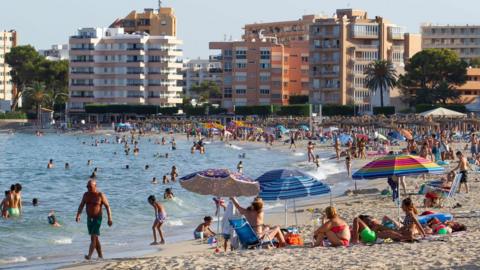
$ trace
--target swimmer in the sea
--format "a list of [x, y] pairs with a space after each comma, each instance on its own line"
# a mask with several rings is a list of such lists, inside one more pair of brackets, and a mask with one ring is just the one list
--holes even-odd
[[56, 227], [61, 227], [61, 226], [58, 222], [55, 215], [54, 210], [52, 210], [49, 214], [47, 218], [48, 220], [48, 222], [51, 226]]
[[47, 166], [47, 169], [51, 169], [55, 167], [54, 166], [53, 159], [50, 159]]

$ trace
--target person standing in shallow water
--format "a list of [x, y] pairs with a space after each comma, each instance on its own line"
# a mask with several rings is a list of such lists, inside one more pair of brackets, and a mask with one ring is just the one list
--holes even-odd
[[89, 234], [91, 237], [91, 242], [89, 250], [88, 255], [85, 255], [85, 259], [90, 260], [93, 254], [94, 250], [96, 250], [99, 258], [103, 258], [103, 254], [101, 249], [101, 245], [99, 240], [100, 232], [100, 228], [102, 220], [102, 208], [104, 205], [107, 212], [108, 220], [108, 226], [112, 226], [113, 222], [112, 221], [111, 212], [109, 204], [107, 198], [103, 193], [98, 191], [96, 185], [96, 181], [92, 179], [88, 181], [87, 186], [88, 191], [84, 193], [81, 203], [80, 203], [76, 217], [76, 222], [80, 222], [80, 217], [83, 211], [83, 209], [86, 205], [87, 221], [87, 226]]

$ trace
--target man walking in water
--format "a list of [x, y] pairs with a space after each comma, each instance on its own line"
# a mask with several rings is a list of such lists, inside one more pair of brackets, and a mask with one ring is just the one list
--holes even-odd
[[80, 203], [76, 217], [76, 222], [79, 222], [84, 207], [86, 204], [87, 221], [87, 225], [88, 231], [91, 237], [91, 242], [88, 255], [85, 255], [85, 259], [90, 260], [93, 254], [94, 250], [97, 250], [98, 258], [103, 258], [100, 241], [99, 240], [100, 232], [100, 228], [102, 220], [102, 206], [104, 206], [107, 212], [108, 220], [108, 226], [112, 226], [111, 210], [107, 199], [105, 195], [97, 190], [96, 185], [96, 181], [92, 179], [88, 181], [87, 186], [88, 191], [84, 194], [81, 203]]

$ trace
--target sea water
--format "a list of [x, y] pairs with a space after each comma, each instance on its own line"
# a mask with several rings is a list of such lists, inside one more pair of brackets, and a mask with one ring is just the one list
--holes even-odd
[[[105, 211], [101, 232], [102, 247], [106, 258], [117, 256], [130, 256], [144, 254], [156, 249], [148, 245], [152, 240], [151, 226], [154, 220], [153, 208], [147, 203], [147, 197], [153, 194], [164, 204], [169, 218], [164, 228], [167, 242], [191, 239], [193, 230], [202, 220], [205, 215], [214, 215], [215, 209], [212, 197], [194, 194], [182, 189], [178, 183], [161, 184], [163, 175], [169, 175], [172, 166], [176, 165], [180, 177], [189, 173], [209, 168], [228, 168], [234, 170], [239, 160], [243, 161], [245, 175], [255, 178], [269, 170], [281, 168], [295, 168], [305, 170], [322, 180], [330, 174], [342, 172], [343, 164], [332, 161], [322, 161], [320, 170], [305, 162], [306, 157], [304, 149], [281, 152], [265, 146], [237, 145], [214, 141], [206, 145], [206, 154], [190, 153], [192, 142], [177, 140], [177, 150], [172, 150], [170, 145], [158, 145], [153, 142], [161, 136], [141, 137], [139, 144], [139, 156], [125, 155], [123, 145], [114, 143], [115, 136], [59, 135], [46, 135], [42, 137], [23, 134], [0, 134], [0, 198], [3, 198], [3, 191], [8, 190], [11, 184], [21, 182], [24, 205], [22, 218], [16, 219], [0, 220], [0, 268], [6, 267], [52, 268], [56, 266], [80, 260], [87, 251], [89, 242], [86, 225], [86, 216], [84, 212], [79, 223], [75, 223], [75, 217], [81, 198], [86, 189], [86, 182], [93, 169], [97, 166], [97, 186], [108, 198], [112, 210], [113, 226], [108, 228]], [[51, 210], [55, 211], [58, 220], [62, 227], [56, 228], [48, 225], [47, 217]], [[172, 188], [176, 198], [172, 201], [163, 201], [164, 188]], [[110, 143], [94, 146], [94, 140], [106, 137]], [[274, 202], [266, 205], [266, 211], [282, 204]], [[48, 159], [54, 159], [55, 168], [47, 169]], [[38, 198], [40, 204], [35, 208], [31, 204], [32, 198]], [[152, 177], [157, 177], [159, 184], [151, 184]], [[348, 182], [340, 182], [331, 185], [347, 186]], [[322, 157], [331, 156], [330, 152], [320, 152]], [[166, 153], [170, 154], [168, 158], [154, 157]], [[66, 162], [70, 163], [70, 170], [63, 169]], [[240, 153], [246, 153], [246, 158], [239, 159]], [[93, 165], [86, 165], [89, 159], [93, 160]], [[243, 203], [247, 204], [250, 199], [244, 199]], [[151, 168], [145, 170], [147, 163]]]

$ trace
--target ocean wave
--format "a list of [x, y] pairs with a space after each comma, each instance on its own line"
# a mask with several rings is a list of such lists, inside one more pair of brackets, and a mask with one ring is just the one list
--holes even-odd
[[185, 224], [181, 221], [183, 220], [177, 219], [175, 220], [167, 220], [167, 224], [170, 226], [182, 226]]
[[229, 146], [227, 143], [226, 147], [228, 147], [238, 150], [242, 150], [243, 148], [239, 146], [231, 144]]
[[53, 242], [54, 244], [63, 245], [67, 245], [72, 244], [73, 239], [71, 238], [61, 238], [59, 239], [54, 239]]
[[3, 264], [8, 264], [15, 263], [26, 262], [27, 260], [27, 258], [22, 256], [17, 256], [13, 257], [9, 257], [2, 259], [0, 259], [0, 265]]
[[296, 156], [304, 156], [305, 154], [306, 153], [298, 152], [294, 152], [293, 155]]

